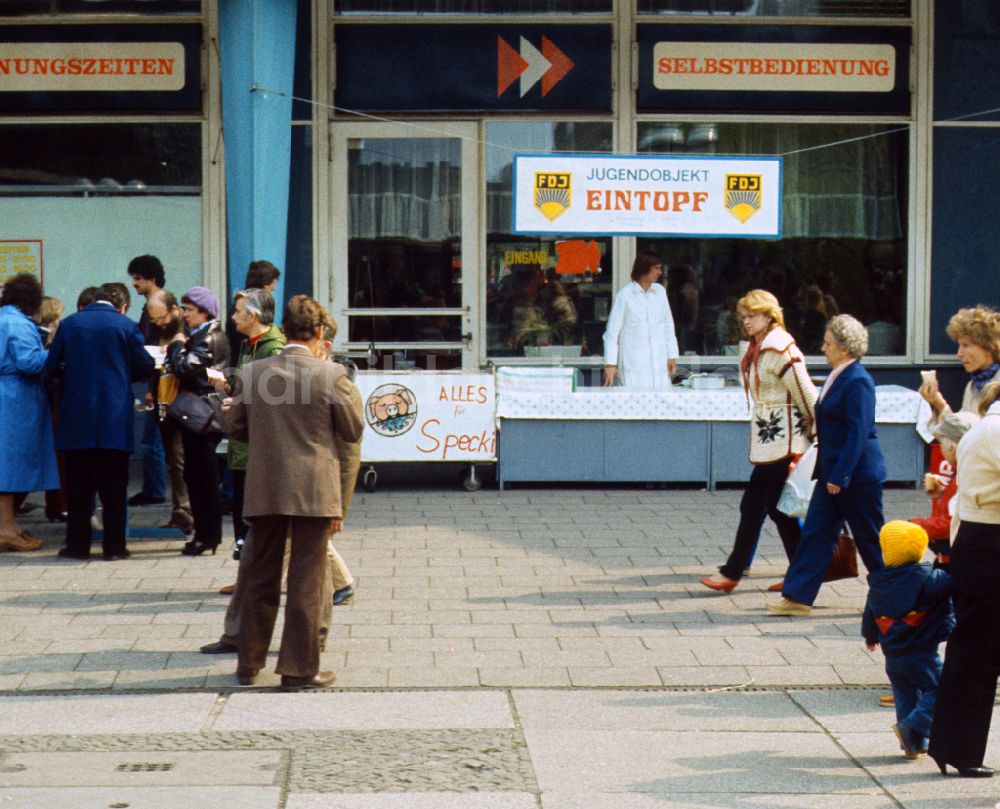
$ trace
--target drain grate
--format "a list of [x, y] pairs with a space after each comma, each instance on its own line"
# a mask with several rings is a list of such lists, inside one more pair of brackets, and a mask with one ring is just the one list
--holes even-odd
[[139, 762], [137, 763], [124, 763], [117, 765], [116, 771], [121, 772], [165, 772], [172, 771], [174, 767], [174, 763]]

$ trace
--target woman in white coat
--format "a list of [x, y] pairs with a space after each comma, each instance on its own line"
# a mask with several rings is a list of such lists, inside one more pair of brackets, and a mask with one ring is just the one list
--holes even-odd
[[604, 336], [605, 365], [602, 384], [608, 388], [619, 381], [626, 387], [640, 389], [666, 389], [676, 369], [676, 359], [679, 354], [673, 319], [663, 285], [658, 282], [662, 272], [662, 259], [654, 251], [643, 251], [636, 257], [631, 274], [632, 281], [616, 294]]

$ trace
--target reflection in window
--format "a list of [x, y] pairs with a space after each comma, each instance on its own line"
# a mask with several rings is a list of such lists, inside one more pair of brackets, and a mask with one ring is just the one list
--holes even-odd
[[195, 15], [201, 13], [201, 0], [0, 0], [0, 16], [76, 14], [103, 14], [118, 13], [153, 15], [157, 14], [170, 15]]
[[726, 124], [640, 123], [638, 132], [640, 151], [679, 154], [784, 155], [782, 239], [776, 240], [673, 238], [668, 240], [638, 239], [637, 249], [652, 248], [664, 255], [666, 283], [682, 353], [698, 355], [726, 355], [737, 353], [738, 325], [734, 309], [736, 301], [751, 288], [762, 287], [776, 294], [784, 309], [786, 325], [806, 354], [819, 354], [826, 320], [838, 313], [851, 313], [868, 326], [871, 354], [891, 355], [904, 353], [906, 286], [907, 132], [877, 135], [892, 127], [881, 125], [799, 124]]
[[348, 292], [351, 309], [398, 309], [398, 314], [353, 314], [349, 321], [349, 341], [381, 343], [458, 342], [462, 339], [460, 316], [408, 315], [403, 309], [459, 308], [462, 304], [461, 271], [461, 142], [455, 138], [370, 138], [348, 142], [349, 250]]
[[487, 282], [486, 286], [487, 354], [491, 357], [541, 357], [567, 359], [603, 354], [603, 331], [611, 304], [611, 238], [528, 236], [511, 234], [513, 154], [520, 152], [610, 152], [612, 143], [612, 125], [603, 123], [498, 122], [487, 125]]
[[201, 137], [199, 124], [130, 124], [16, 125], [0, 127], [0, 196], [20, 193], [82, 195], [88, 194], [169, 193], [201, 193]]
[[334, 0], [334, 14], [384, 14], [388, 13], [429, 15], [436, 14], [566, 14], [611, 13], [613, 0]]
[[638, 10], [640, 14], [687, 14], [755, 16], [880, 17], [900, 18], [910, 16], [910, 0], [638, 0]]

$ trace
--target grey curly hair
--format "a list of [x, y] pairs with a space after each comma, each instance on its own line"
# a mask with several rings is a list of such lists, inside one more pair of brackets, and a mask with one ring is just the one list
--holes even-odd
[[865, 355], [868, 349], [868, 334], [864, 325], [854, 317], [844, 314], [833, 317], [827, 324], [826, 329], [834, 340], [851, 354], [854, 358], [859, 359]]

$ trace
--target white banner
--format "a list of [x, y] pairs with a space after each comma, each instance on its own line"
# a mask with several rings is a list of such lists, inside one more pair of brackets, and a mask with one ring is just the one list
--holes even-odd
[[709, 157], [576, 155], [515, 155], [514, 160], [514, 232], [528, 234], [655, 235], [696, 235], [714, 237], [776, 238], [781, 236], [781, 201], [782, 159], [778, 157]]
[[888, 44], [815, 43], [687, 42], [658, 42], [654, 47], [654, 86], [661, 90], [742, 91], [859, 92], [892, 92], [896, 82], [895, 48]]
[[359, 372], [356, 380], [362, 396], [366, 424], [362, 444], [362, 462], [401, 461], [493, 462], [496, 458], [496, 433], [495, 422], [496, 402], [494, 374], [487, 373], [407, 371], [403, 372]]

